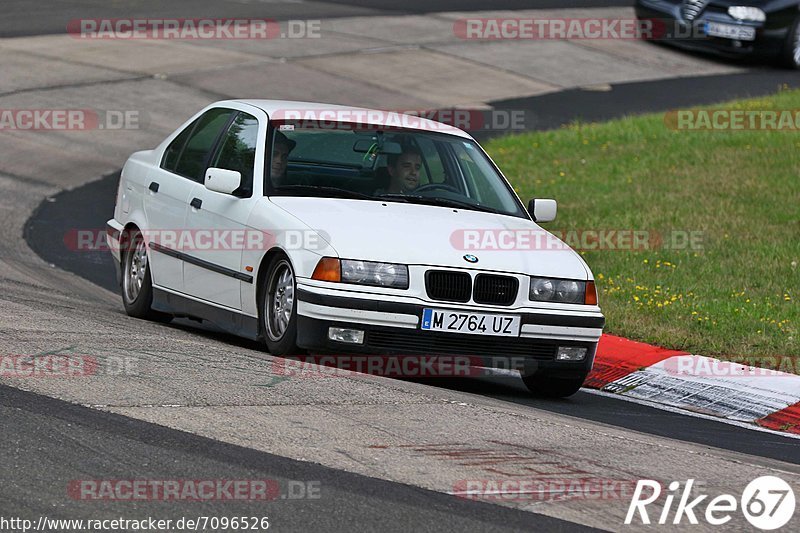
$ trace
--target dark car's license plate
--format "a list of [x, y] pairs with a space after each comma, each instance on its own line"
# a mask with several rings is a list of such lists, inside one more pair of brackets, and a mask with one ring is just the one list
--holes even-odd
[[749, 41], [755, 40], [756, 34], [756, 29], [752, 27], [712, 22], [707, 22], [705, 28], [706, 35], [725, 38], [736, 40]]

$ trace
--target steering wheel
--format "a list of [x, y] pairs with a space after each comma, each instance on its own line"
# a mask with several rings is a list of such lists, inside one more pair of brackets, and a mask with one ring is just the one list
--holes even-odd
[[455, 193], [460, 195], [462, 193], [453, 186], [441, 183], [430, 183], [421, 186], [413, 190], [414, 194], [428, 191], [441, 190], [450, 192]]

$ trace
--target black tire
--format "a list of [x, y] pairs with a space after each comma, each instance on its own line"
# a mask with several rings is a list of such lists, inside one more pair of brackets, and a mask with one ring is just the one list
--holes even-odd
[[120, 288], [124, 307], [127, 314], [132, 317], [166, 323], [173, 319], [171, 315], [152, 310], [153, 291], [148, 257], [146, 247], [141, 234], [138, 230], [126, 232], [122, 247]]
[[296, 344], [297, 338], [297, 319], [296, 282], [292, 265], [288, 258], [281, 254], [273, 257], [267, 268], [267, 272], [261, 287], [259, 313], [263, 338], [270, 354], [278, 356], [295, 355], [301, 353]]
[[800, 69], [800, 16], [794, 22], [787, 36], [787, 39], [784, 45], [784, 49], [782, 53], [782, 63], [786, 68], [795, 69], [795, 70]]
[[578, 392], [585, 380], [585, 376], [578, 378], [559, 378], [551, 377], [545, 374], [532, 374], [530, 375], [522, 375], [523, 381], [531, 393], [535, 396], [545, 398], [562, 398], [570, 396]]

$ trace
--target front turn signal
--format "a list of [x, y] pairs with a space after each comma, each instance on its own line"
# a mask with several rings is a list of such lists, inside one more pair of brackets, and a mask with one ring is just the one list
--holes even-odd
[[318, 263], [312, 275], [312, 279], [321, 281], [340, 282], [341, 280], [341, 265], [339, 259], [336, 258], [324, 257]]
[[598, 301], [596, 287], [594, 281], [587, 281], [586, 285], [585, 298], [585, 305], [597, 305]]

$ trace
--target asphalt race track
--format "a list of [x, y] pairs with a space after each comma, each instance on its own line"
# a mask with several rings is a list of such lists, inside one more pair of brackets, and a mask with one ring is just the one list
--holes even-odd
[[[564, 400], [544, 400], [531, 398], [520, 379], [502, 376], [476, 379], [434, 378], [423, 381], [427, 385], [482, 395], [534, 408], [585, 419], [661, 436], [673, 438], [748, 454], [800, 464], [800, 441], [773, 434], [701, 419], [585, 392]], [[75, 253], [66, 246], [63, 227], [100, 231], [110, 216], [108, 206], [113, 205], [119, 176], [116, 172], [100, 180], [74, 190], [61, 193], [44, 201], [26, 226], [25, 234], [28, 245], [46, 261], [113, 292], [118, 293], [111, 256], [106, 250]], [[201, 334], [213, 336], [252, 349], [261, 349], [256, 343], [204, 328]], [[197, 329], [199, 324], [181, 320], [179, 327], [188, 331]]]
[[[4, 515], [90, 518], [94, 511], [78, 500], [54, 510], [49, 503], [62, 500], [65, 486], [88, 470], [100, 478], [113, 478], [122, 470], [136, 471], [139, 478], [250, 479], [272, 479], [288, 487], [289, 480], [313, 479], [320, 487], [319, 499], [281, 501], [285, 506], [277, 516], [274, 502], [219, 502], [203, 507], [203, 515], [269, 516], [274, 530], [321, 531], [351, 531], [355, 530], [388, 531], [523, 531], [532, 527], [549, 531], [595, 531], [552, 518], [489, 504], [473, 502], [418, 488], [356, 475], [222, 443], [120, 416], [100, 412], [0, 385], [0, 415], [7, 426], [15, 428], [14, 432], [3, 431], [0, 437], [0, 461], [5, 465], [25, 465], [26, 485], [19, 485], [20, 472], [13, 468], [4, 468], [0, 478], [0, 491]], [[163, 503], [153, 502], [138, 508], [139, 515], [175, 519], [198, 514], [198, 505], [191, 502], [171, 504], [167, 512]], [[128, 502], [104, 504], [104, 511], [126, 515]], [[37, 444], [33, 451], [26, 436], [35, 437]], [[283, 514], [291, 514], [291, 520], [281, 524]]]
[[[95, 230], [101, 237], [112, 214], [120, 166], [131, 152], [152, 147], [197, 109], [211, 101], [237, 96], [299, 97], [386, 108], [443, 109], [456, 106], [526, 111], [529, 129], [552, 129], [576, 120], [593, 121], [774, 93], [779, 87], [800, 87], [800, 74], [761, 65], [719, 60], [640, 42], [469, 43], [453, 37], [453, 20], [469, 10], [592, 8], [597, 16], [630, 16], [632, 1], [549, 0], [311, 1], [286, 0], [56, 1], [5, 0], [0, 18], [0, 109], [65, 108], [142, 111], [143, 127], [124, 131], [0, 131], [0, 356], [64, 354], [99, 361], [101, 372], [67, 379], [0, 378], [0, 518], [177, 518], [189, 516], [268, 516], [273, 531], [556, 531], [621, 530], [631, 494], [473, 500], [457, 497], [466, 482], [544, 477], [557, 480], [594, 479], [632, 487], [636, 480], [697, 481], [708, 494], [739, 493], [755, 477], [774, 474], [800, 487], [800, 440], [583, 391], [565, 400], [549, 401], [531, 398], [519, 379], [505, 376], [403, 380], [361, 375], [282, 376], [283, 362], [258, 345], [183, 319], [167, 325], [131, 319], [123, 311], [108, 251], [76, 251], [68, 242], [75, 230]], [[63, 34], [69, 21], [81, 17], [256, 17], [325, 20], [325, 40], [259, 43], [212, 42], [82, 43]], [[77, 498], [70, 487], [79, 480], [270, 480], [282, 489], [271, 501], [94, 501]], [[320, 488], [319, 497], [284, 498], [291, 483]], [[739, 515], [726, 528], [750, 530]], [[480, 140], [499, 132], [477, 131]], [[694, 529], [714, 531], [708, 523]]]
[[572, 122], [599, 122], [636, 114], [659, 112], [686, 107], [706, 105], [733, 99], [756, 97], [774, 93], [776, 84], [792, 88], [800, 87], [800, 74], [762, 69], [739, 74], [717, 75], [612, 85], [602, 90], [579, 88], [533, 97], [511, 99], [493, 102], [494, 109], [525, 110], [532, 116], [532, 129], [543, 130], [556, 128]]

